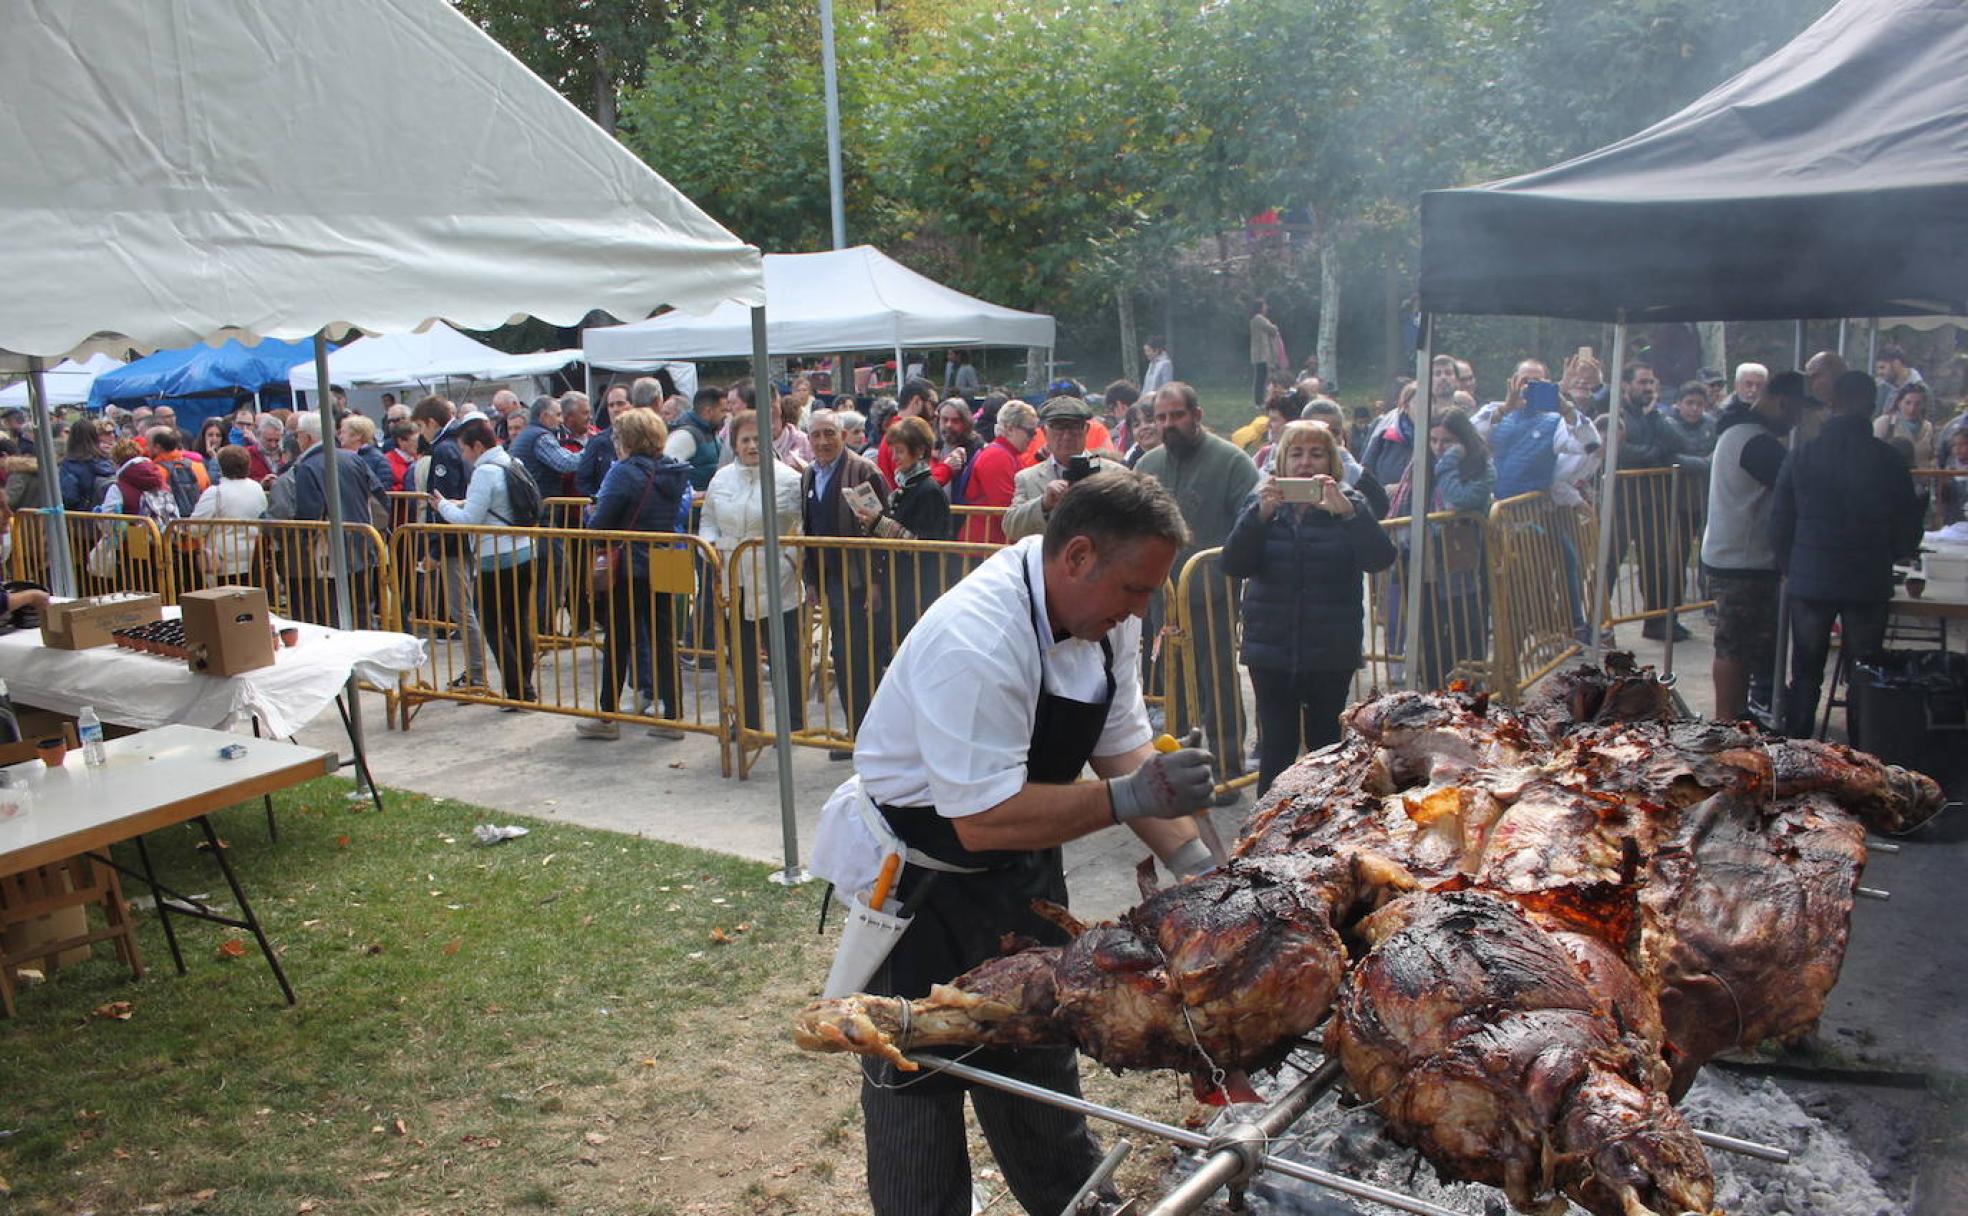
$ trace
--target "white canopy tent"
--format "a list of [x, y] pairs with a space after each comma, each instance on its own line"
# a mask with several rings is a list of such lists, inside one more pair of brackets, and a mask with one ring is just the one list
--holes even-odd
[[[764, 279], [771, 304], [766, 345], [774, 356], [941, 346], [964, 347], [998, 346], [1052, 348], [1057, 330], [1053, 317], [1015, 310], [971, 297], [906, 268], [871, 245], [813, 254], [769, 254], [764, 257]], [[734, 357], [751, 353], [750, 319], [746, 309], [733, 303], [701, 316], [675, 312], [634, 323], [583, 330], [583, 345], [592, 366], [618, 370], [647, 370], [668, 360]]]
[[[317, 369], [326, 366], [325, 336], [348, 325], [373, 333], [412, 333], [433, 317], [481, 330], [527, 315], [568, 327], [598, 308], [618, 317], [644, 317], [659, 309], [764, 308], [760, 253], [724, 229], [443, 0], [98, 0], [85, 6], [39, 2], [14, 6], [0, 59], [0, 263], [9, 270], [10, 306], [0, 313], [0, 348], [27, 365], [43, 450], [52, 450], [43, 362], [89, 349], [158, 348], [224, 336], [316, 338]], [[44, 462], [53, 568], [64, 581], [70, 571], [51, 460]], [[341, 621], [350, 619], [345, 547], [330, 544]], [[780, 762], [790, 876], [796, 865], [788, 754]], [[324, 466], [331, 526], [342, 524], [334, 460]], [[777, 544], [769, 494], [767, 544]]]
[[[46, 402], [50, 406], [86, 404], [93, 384], [99, 375], [123, 366], [122, 362], [98, 351], [82, 361], [67, 360], [43, 373], [47, 392]], [[27, 409], [30, 404], [28, 383], [23, 380], [0, 391], [0, 409]]]
[[[578, 348], [511, 356], [465, 335], [441, 321], [434, 321], [420, 332], [363, 336], [329, 354], [327, 368], [331, 384], [358, 385], [390, 388], [432, 384], [449, 378], [497, 379], [548, 374], [582, 358]], [[288, 377], [290, 386], [297, 391], [312, 391], [318, 386], [313, 362], [295, 365]]]

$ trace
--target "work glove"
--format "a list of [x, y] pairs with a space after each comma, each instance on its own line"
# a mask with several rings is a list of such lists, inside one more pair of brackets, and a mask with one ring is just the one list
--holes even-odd
[[1199, 839], [1193, 839], [1180, 846], [1162, 862], [1177, 880], [1192, 878], [1213, 868], [1216, 862], [1208, 845]]
[[1133, 774], [1107, 782], [1115, 822], [1125, 823], [1142, 818], [1169, 819], [1191, 814], [1209, 805], [1214, 788], [1210, 753], [1200, 747], [1203, 731], [1194, 728], [1175, 750], [1156, 754], [1142, 764]]

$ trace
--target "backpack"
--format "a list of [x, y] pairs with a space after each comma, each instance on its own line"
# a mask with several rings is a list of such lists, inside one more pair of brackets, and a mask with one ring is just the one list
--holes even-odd
[[513, 515], [507, 522], [515, 527], [533, 527], [539, 524], [542, 508], [541, 492], [531, 475], [518, 460], [508, 460], [503, 467], [507, 492]]
[[196, 473], [185, 460], [171, 460], [162, 463], [165, 470], [168, 491], [176, 504], [176, 518], [190, 518], [202, 492], [198, 483]]
[[142, 491], [139, 498], [137, 515], [154, 521], [160, 528], [180, 517], [177, 501], [171, 489]]

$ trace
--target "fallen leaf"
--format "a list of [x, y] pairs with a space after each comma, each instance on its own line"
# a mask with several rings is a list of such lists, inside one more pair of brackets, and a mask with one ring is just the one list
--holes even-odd
[[111, 1149], [113, 1158], [120, 1160], [127, 1160], [132, 1157], [129, 1151], [120, 1147], [115, 1147]]
[[0, 1176], [0, 1196], [6, 1196], [11, 1194], [10, 1188], [4, 1176]]
[[206, 1188], [195, 1192], [190, 1196], [191, 1200], [196, 1203], [204, 1203], [209, 1201], [215, 1197], [217, 1193], [216, 1189]]
[[96, 1007], [93, 1012], [97, 1018], [125, 1021], [130, 1020], [133, 1015], [133, 1007], [130, 1001], [114, 1001]]
[[304, 1200], [296, 1207], [297, 1216], [304, 1216], [315, 1211], [318, 1206], [317, 1202], [313, 1200]]
[[659, 1062], [655, 1058], [645, 1057], [639, 1061], [640, 1065], [644, 1067], [651, 1068], [659, 1067]]
[[584, 927], [588, 927], [593, 925], [596, 919], [594, 915], [590, 914], [582, 917], [580, 924]]
[[387, 1180], [393, 1176], [392, 1171], [377, 1171], [359, 1176], [358, 1181], [364, 1183], [375, 1183]]
[[[202, 851], [210, 851], [211, 846], [209, 841], [200, 841], [195, 844], [195, 849]], [[229, 850], [229, 842], [223, 838], [219, 838], [218, 843], [218, 848], [225, 850]]]
[[216, 953], [218, 957], [226, 959], [236, 959], [245, 956], [247, 952], [247, 948], [243, 940], [235, 938], [222, 942], [217, 948]]
[[685, 767], [685, 763], [681, 761], [672, 761], [667, 765], [672, 769], [682, 769]]
[[384, 951], [384, 946], [380, 943], [370, 943], [364, 949], [364, 953], [371, 955], [381, 955]]
[[595, 1154], [583, 1152], [577, 1159], [578, 1164], [592, 1167], [599, 1166], [600, 1162], [599, 1157]]
[[442, 953], [447, 956], [452, 956], [458, 954], [461, 948], [461, 941], [458, 939], [452, 939], [445, 944], [442, 949]]
[[542, 858], [541, 864], [543, 867], [551, 863], [555, 858], [558, 855], [551, 853]]
[[704, 956], [704, 951], [695, 951], [687, 954], [687, 958], [693, 960], [701, 960]]
[[102, 1117], [103, 1112], [99, 1110], [78, 1109], [75, 1113], [74, 1120], [79, 1123], [89, 1123], [97, 1121]]
[[721, 927], [713, 927], [708, 937], [711, 941], [718, 944], [730, 944], [734, 939]]
[[741, 922], [735, 927], [735, 931], [739, 933], [749, 932], [752, 926], [747, 922]]
[[351, 846], [351, 837], [347, 835], [339, 835], [336, 839], [337, 848], [346, 849]]
[[404, 1120], [400, 1117], [393, 1120], [392, 1129], [396, 1135], [401, 1136], [407, 1135], [407, 1127]]
[[609, 1138], [604, 1134], [593, 1131], [585, 1132], [583, 1139], [589, 1145], [598, 1147], [607, 1143]]

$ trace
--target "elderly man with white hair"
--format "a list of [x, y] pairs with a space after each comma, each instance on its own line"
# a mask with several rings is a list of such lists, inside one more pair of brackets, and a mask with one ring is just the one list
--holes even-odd
[[[378, 483], [369, 466], [353, 451], [324, 444], [320, 414], [311, 412], [298, 416], [295, 433], [303, 450], [294, 467], [294, 519], [327, 520], [325, 452], [331, 452], [337, 463], [338, 493], [342, 519], [349, 524], [370, 524], [372, 505], [387, 515], [385, 488]], [[305, 559], [288, 561], [289, 606], [294, 615], [311, 622], [357, 628], [372, 628], [374, 588], [371, 575], [376, 553], [359, 532], [345, 534], [344, 541], [351, 581], [351, 601], [355, 615], [353, 621], [336, 622], [332, 580], [316, 577], [315, 562]]]
[[1737, 365], [1734, 376], [1732, 400], [1752, 408], [1756, 405], [1769, 381], [1770, 373], [1765, 365], [1753, 362], [1744, 362]]

